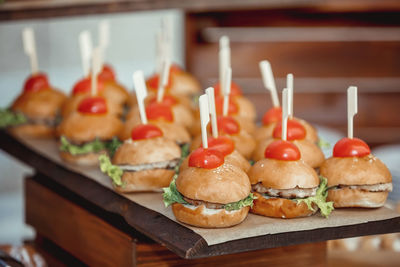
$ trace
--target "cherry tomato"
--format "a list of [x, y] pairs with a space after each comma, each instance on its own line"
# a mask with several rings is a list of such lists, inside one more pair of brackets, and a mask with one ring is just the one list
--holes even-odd
[[163, 134], [160, 128], [155, 125], [149, 124], [141, 124], [133, 128], [131, 135], [132, 140], [140, 140], [153, 138], [163, 136]]
[[275, 140], [277, 141], [272, 142], [266, 149], [264, 154], [265, 158], [281, 160], [290, 161], [295, 161], [300, 159], [301, 155], [299, 150], [296, 145], [288, 141], [279, 140]]
[[42, 73], [37, 73], [39, 74], [32, 75], [27, 78], [24, 85], [23, 91], [26, 92], [35, 92], [46, 89], [50, 89], [50, 85], [46, 74]]
[[[83, 94], [90, 93], [91, 91], [91, 78], [84, 78], [80, 80], [74, 85], [72, 92], [72, 95]], [[102, 80], [98, 77], [97, 86], [97, 91], [100, 92], [104, 89], [104, 84]]]
[[[146, 84], [149, 90], [158, 90], [159, 82], [159, 74], [154, 74], [149, 78], [147, 79]], [[171, 87], [172, 83], [172, 75], [177, 74], [182, 71], [180, 67], [175, 64], [173, 64], [172, 66], [171, 64], [170, 70], [168, 82], [166, 88], [168, 91]]]
[[220, 166], [224, 163], [224, 157], [221, 152], [220, 152], [216, 150], [206, 149], [202, 147], [200, 147], [193, 151], [189, 157], [189, 166], [192, 167], [203, 168], [208, 169], [212, 169], [216, 168]]
[[371, 152], [369, 146], [362, 140], [358, 138], [352, 138], [352, 139], [345, 137], [347, 138], [343, 138], [336, 143], [333, 150], [333, 156], [336, 157], [363, 157], [370, 154]]
[[161, 103], [156, 102], [149, 104], [146, 108], [146, 114], [149, 120], [154, 120], [163, 119], [167, 121], [172, 122], [173, 120], [173, 116], [171, 108], [171, 106], [164, 103]]
[[[288, 119], [287, 124], [287, 140], [291, 141], [294, 140], [300, 140], [304, 139], [306, 135], [306, 131], [303, 125], [297, 121], [292, 119]], [[273, 133], [273, 137], [277, 139], [281, 139], [282, 135], [282, 122], [278, 122], [274, 129]]]
[[208, 144], [209, 150], [216, 150], [222, 153], [223, 157], [224, 156], [231, 154], [234, 151], [235, 147], [233, 140], [226, 136], [220, 136], [217, 138], [213, 138], [209, 139]]
[[[232, 82], [231, 83], [231, 89], [230, 96], [241, 96], [242, 94], [240, 87], [236, 83]], [[222, 95], [221, 93], [220, 82], [217, 82], [214, 86], [215, 95]]]
[[[174, 97], [171, 95], [164, 95], [162, 100], [162, 104], [163, 103], [167, 105], [172, 106], [178, 103], [178, 100]], [[149, 103], [156, 103], [157, 101], [157, 96], [156, 96], [152, 98], [151, 99]]]
[[282, 120], [282, 108], [280, 107], [273, 107], [266, 112], [263, 117], [262, 120], [263, 125], [269, 125], [267, 124], [278, 122]]
[[217, 123], [218, 131], [223, 133], [231, 135], [239, 133], [240, 129], [240, 127], [238, 123], [233, 117], [227, 116], [222, 116], [217, 118]]
[[107, 113], [107, 105], [106, 100], [102, 97], [97, 96], [93, 97], [88, 97], [84, 99], [79, 103], [78, 107], [78, 111], [85, 114], [103, 114]]
[[[239, 109], [239, 108], [234, 98], [230, 97], [229, 96], [228, 114], [228, 115], [237, 114]], [[216, 95], [215, 98], [216, 111], [218, 115], [222, 115], [223, 113], [223, 109], [224, 97], [219, 95]]]
[[112, 67], [109, 65], [104, 63], [102, 71], [100, 72], [98, 76], [99, 78], [100, 79], [105, 82], [110, 82], [108, 81], [114, 82], [116, 80], [116, 76], [114, 71]]

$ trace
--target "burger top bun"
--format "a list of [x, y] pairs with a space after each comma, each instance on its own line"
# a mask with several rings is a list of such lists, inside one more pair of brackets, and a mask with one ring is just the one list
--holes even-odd
[[122, 124], [120, 120], [112, 114], [100, 115], [86, 115], [79, 112], [75, 112], [63, 120], [61, 124], [58, 126], [57, 131], [60, 136], [64, 136], [72, 142], [77, 143], [81, 143], [93, 141], [94, 139], [98, 138], [102, 140], [108, 140], [118, 135], [122, 128]]
[[158, 162], [173, 160], [173, 159], [180, 158], [181, 154], [181, 151], [178, 145], [174, 142], [164, 137], [158, 137], [154, 138], [146, 139], [134, 141], [130, 140], [124, 142], [117, 150], [112, 160], [114, 164], [123, 165], [137, 165]]
[[215, 169], [209, 169], [190, 167], [180, 173], [176, 181], [176, 186], [179, 192], [185, 196], [192, 199], [221, 204], [226, 204], [238, 201], [247, 197], [250, 193], [251, 186], [248, 177], [245, 172], [238, 167], [233, 165], [223, 164]]
[[286, 161], [271, 159], [262, 159], [254, 164], [248, 173], [251, 184], [256, 184], [260, 181], [264, 187], [276, 189], [292, 189], [297, 187], [300, 188], [313, 188], [319, 186], [320, 181], [318, 176], [314, 169], [307, 165], [302, 160], [292, 161]]
[[194, 76], [185, 71], [180, 71], [177, 73], [173, 73], [172, 76], [172, 87], [170, 92], [173, 94], [180, 95], [193, 95], [201, 92], [202, 89], [200, 84]]
[[387, 167], [377, 158], [371, 154], [363, 157], [348, 157], [344, 158], [332, 157], [325, 161], [320, 168], [320, 174], [328, 179], [328, 186], [345, 185], [367, 185], [383, 183], [391, 183], [392, 179], [391, 174]]
[[10, 108], [14, 111], [23, 113], [29, 117], [34, 119], [37, 118], [55, 118], [58, 113], [60, 108], [66, 99], [65, 94], [56, 90], [51, 89], [48, 89], [35, 92], [26, 92], [21, 94], [15, 101]]
[[129, 94], [125, 88], [119, 84], [118, 84], [114, 82], [106, 82], [104, 86], [104, 90], [100, 94], [105, 97], [108, 101], [121, 105], [123, 105], [129, 103]]

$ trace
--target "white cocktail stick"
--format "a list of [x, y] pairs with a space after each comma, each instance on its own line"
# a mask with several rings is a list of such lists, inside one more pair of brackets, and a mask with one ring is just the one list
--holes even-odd
[[287, 124], [289, 112], [289, 107], [290, 97], [289, 90], [288, 88], [284, 88], [282, 94], [282, 140], [285, 141], [287, 140]]
[[230, 45], [229, 39], [227, 36], [223, 36], [220, 38], [219, 45], [219, 80], [221, 91], [223, 87], [223, 86], [225, 71], [226, 67], [231, 67], [231, 61], [230, 56], [231, 58]]
[[170, 60], [166, 58], [165, 59], [162, 69], [162, 72], [159, 78], [159, 81], [157, 95], [157, 102], [162, 102], [163, 96], [164, 98], [165, 88], [168, 84], [169, 75], [170, 71]]
[[92, 96], [98, 95], [97, 94], [98, 88], [98, 84], [97, 77], [100, 71], [101, 49], [100, 47], [96, 47], [93, 51], [92, 56], [92, 67], [91, 86], [91, 92]]
[[203, 148], [207, 149], [208, 147], [207, 128], [207, 123], [208, 125], [210, 119], [209, 112], [209, 106], [208, 99], [207, 95], [204, 94], [200, 96], [199, 100], [200, 116], [201, 126], [202, 144]]
[[144, 76], [143, 71], [135, 71], [133, 74], [133, 81], [137, 98], [138, 105], [139, 109], [140, 117], [143, 124], [147, 124], [147, 116], [146, 116], [144, 100], [147, 96], [147, 91]]
[[224, 80], [223, 85], [224, 83], [224, 88], [222, 88], [223, 92], [224, 99], [223, 104], [223, 116], [227, 116], [228, 115], [229, 107], [229, 99], [231, 90], [231, 86], [232, 70], [229, 66], [225, 71]]
[[347, 91], [347, 105], [348, 133], [348, 138], [353, 138], [353, 118], [356, 113], [357, 115], [358, 110], [357, 91], [357, 87], [355, 86], [350, 86]]
[[280, 106], [278, 97], [274, 78], [271, 66], [269, 62], [270, 61], [264, 60], [259, 63], [260, 71], [261, 71], [263, 84], [266, 89], [270, 91], [271, 96], [273, 105], [274, 107], [278, 107]]
[[210, 87], [206, 89], [206, 93], [208, 97], [209, 107], [209, 111], [211, 116], [211, 120], [212, 132], [213, 138], [218, 138], [218, 134], [217, 117], [216, 112], [215, 101], [214, 88], [212, 87]]
[[24, 28], [22, 35], [23, 39], [23, 44], [25, 53], [27, 54], [30, 60], [31, 71], [32, 75], [36, 75], [39, 71], [37, 55], [36, 48], [34, 33], [32, 28]]
[[82, 66], [83, 72], [85, 77], [89, 76], [90, 72], [90, 64], [92, 52], [92, 43], [91, 36], [89, 31], [85, 30], [86, 31], [82, 31], [79, 35], [79, 42], [81, 57]]
[[102, 54], [101, 57], [101, 69], [102, 69], [105, 59], [106, 49], [108, 48], [110, 40], [110, 24], [108, 20], [102, 20], [99, 24], [99, 29], [98, 27], [99, 33], [99, 46], [101, 49]]

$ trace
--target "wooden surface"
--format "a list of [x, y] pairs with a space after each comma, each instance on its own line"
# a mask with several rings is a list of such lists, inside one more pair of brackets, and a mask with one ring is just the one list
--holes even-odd
[[16, 139], [4, 131], [0, 131], [0, 148], [36, 169], [41, 173], [34, 180], [49, 188], [53, 191], [91, 212], [114, 227], [132, 236], [138, 236], [139, 239], [148, 237], [171, 250], [181, 257], [186, 258], [201, 258], [249, 251], [308, 243], [348, 237], [395, 232], [400, 232], [400, 218], [365, 223], [361, 224], [331, 228], [323, 228], [312, 230], [269, 235], [237, 240], [211, 246], [208, 246], [203, 238], [187, 228], [155, 212], [145, 208], [117, 194], [111, 190], [102, 186], [94, 181], [74, 172], [68, 170], [63, 166], [50, 161], [23, 145]]

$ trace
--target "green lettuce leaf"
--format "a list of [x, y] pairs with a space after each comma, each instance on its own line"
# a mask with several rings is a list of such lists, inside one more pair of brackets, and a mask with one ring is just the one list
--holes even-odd
[[255, 197], [251, 192], [248, 197], [239, 201], [231, 203], [229, 203], [224, 206], [225, 210], [230, 211], [234, 210], [238, 210], [244, 207], [248, 206], [252, 207], [253, 205], [253, 200], [257, 198]]
[[324, 176], [320, 176], [320, 184], [315, 196], [306, 198], [304, 199], [296, 199], [297, 203], [301, 203], [302, 202], [306, 203], [309, 209], [313, 211], [314, 211], [313, 207], [312, 206], [313, 203], [317, 205], [320, 210], [321, 214], [325, 217], [329, 217], [327, 216], [334, 210], [333, 203], [334, 202], [326, 202], [327, 194], [328, 194], [327, 189], [327, 180]]
[[26, 123], [28, 121], [26, 117], [21, 113], [16, 113], [8, 109], [0, 109], [0, 128], [6, 128], [6, 127], [18, 125]]
[[61, 141], [60, 151], [68, 152], [73, 155], [77, 155], [91, 153], [96, 153], [106, 149], [106, 147], [105, 142], [100, 141], [99, 139], [95, 139], [95, 140], [89, 143], [85, 143], [85, 144], [81, 146], [72, 144], [63, 136], [62, 136], [60, 141]]
[[108, 156], [104, 154], [99, 156], [100, 168], [101, 171], [110, 177], [113, 183], [117, 186], [124, 186], [123, 182], [122, 181], [123, 170], [117, 166], [112, 164]]
[[106, 142], [105, 146], [111, 158], [115, 153], [116, 151], [123, 142], [118, 139], [119, 138], [114, 137], [110, 142]]
[[331, 144], [327, 141], [319, 137], [319, 139], [317, 143], [318, 146], [322, 149], [329, 149], [331, 146]]
[[179, 173], [180, 166], [184, 160], [190, 153], [190, 148], [189, 144], [185, 144], [180, 147], [181, 149], [181, 155], [179, 163], [175, 168], [174, 170], [176, 174], [180, 174]]

